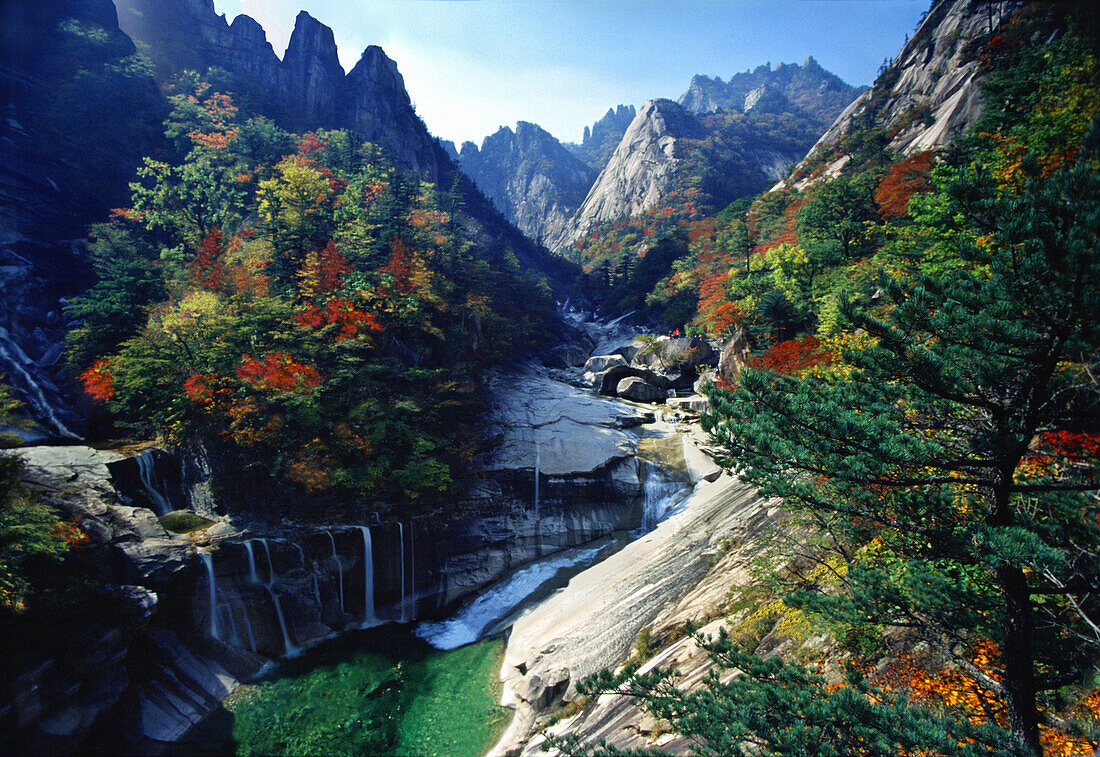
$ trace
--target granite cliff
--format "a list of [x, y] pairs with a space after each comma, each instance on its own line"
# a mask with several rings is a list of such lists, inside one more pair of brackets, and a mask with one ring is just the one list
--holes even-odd
[[459, 166], [489, 198], [502, 213], [529, 237], [545, 243], [557, 238], [583, 200], [598, 173], [577, 158], [551, 135], [536, 124], [520, 121], [514, 130], [504, 127], [484, 139], [480, 149], [470, 141], [463, 144], [459, 159]]

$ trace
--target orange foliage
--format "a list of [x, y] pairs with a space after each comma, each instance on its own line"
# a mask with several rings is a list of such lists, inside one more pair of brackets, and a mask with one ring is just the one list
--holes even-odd
[[300, 155], [307, 156], [311, 153], [325, 148], [328, 144], [312, 132], [311, 132], [304, 135], [298, 140], [297, 146]]
[[307, 394], [315, 390], [321, 384], [321, 377], [318, 371], [312, 366], [293, 360], [289, 354], [281, 352], [267, 354], [262, 360], [245, 354], [237, 370], [238, 378], [257, 389], [295, 392]]
[[812, 336], [808, 336], [801, 339], [793, 339], [777, 343], [760, 355], [751, 357], [748, 362], [751, 367], [768, 369], [784, 375], [797, 375], [819, 364], [829, 362], [835, 359], [834, 354], [823, 348], [820, 340]]
[[77, 377], [84, 386], [84, 390], [94, 401], [103, 402], [110, 400], [114, 395], [113, 375], [108, 368], [108, 360], [100, 359]]
[[327, 449], [320, 439], [314, 439], [298, 452], [294, 460], [287, 468], [287, 478], [303, 487], [310, 492], [318, 492], [331, 487], [331, 480], [328, 471], [332, 462], [332, 458]]
[[883, 219], [906, 215], [911, 197], [916, 193], [928, 191], [932, 188], [930, 173], [933, 160], [933, 151], [926, 150], [893, 165], [877, 187], [874, 199], [878, 205], [880, 214]]
[[85, 546], [91, 543], [91, 536], [81, 528], [79, 524], [75, 522], [59, 522], [52, 530], [50, 534], [52, 538], [62, 541], [70, 548]]
[[[993, 722], [1003, 727], [1008, 727], [1008, 709], [1005, 703], [971, 677], [956, 668], [950, 669], [930, 670], [908, 655], [901, 655], [890, 663], [879, 675], [876, 683], [889, 690], [904, 690], [911, 702], [936, 707], [946, 707], [965, 716], [974, 724]], [[1098, 744], [1084, 737], [1074, 736], [1048, 726], [1040, 725], [1044, 755], [1063, 757], [1074, 757], [1078, 755], [1093, 755]], [[998, 647], [992, 640], [979, 640], [970, 654], [970, 662], [984, 674], [999, 682], [1003, 680], [998, 671], [1000, 652]], [[1100, 692], [1093, 691], [1066, 714], [1080, 720], [1100, 720]]]

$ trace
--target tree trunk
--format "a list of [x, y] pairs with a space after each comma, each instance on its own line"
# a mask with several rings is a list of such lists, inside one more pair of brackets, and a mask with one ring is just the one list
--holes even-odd
[[1005, 671], [1005, 685], [1009, 695], [1010, 727], [1027, 749], [1037, 757], [1042, 755], [1033, 661], [1033, 617], [1029, 593], [1023, 572], [1019, 568], [1006, 566], [998, 569], [998, 580], [1005, 593], [1006, 605], [1006, 621], [1003, 647], [1002, 651]]

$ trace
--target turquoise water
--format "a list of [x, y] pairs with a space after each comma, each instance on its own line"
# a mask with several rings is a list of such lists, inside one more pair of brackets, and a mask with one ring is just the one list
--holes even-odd
[[206, 753], [249, 755], [389, 755], [424, 757], [476, 757], [488, 751], [505, 727], [512, 713], [500, 706], [498, 676], [504, 645], [500, 639], [489, 639], [447, 652], [436, 651], [402, 627], [390, 625], [352, 634], [309, 651], [299, 658], [287, 661], [260, 680], [242, 687], [223, 703], [224, 709], [195, 730], [191, 744]]

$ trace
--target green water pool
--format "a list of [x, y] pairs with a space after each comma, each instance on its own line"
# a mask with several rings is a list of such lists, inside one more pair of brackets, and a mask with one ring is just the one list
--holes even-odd
[[436, 651], [402, 627], [387, 626], [351, 634], [284, 663], [258, 681], [241, 687], [223, 703], [223, 709], [196, 730], [189, 744], [208, 754], [267, 755], [389, 755], [415, 757], [476, 757], [486, 752], [501, 734], [512, 714], [497, 704], [500, 695], [498, 675], [505, 647], [500, 639], [489, 639], [448, 652]]

